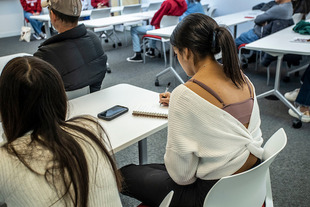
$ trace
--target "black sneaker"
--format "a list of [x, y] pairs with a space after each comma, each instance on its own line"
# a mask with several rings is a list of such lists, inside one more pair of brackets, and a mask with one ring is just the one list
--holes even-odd
[[135, 53], [135, 55], [131, 57], [128, 57], [127, 60], [129, 62], [143, 62], [143, 60], [141, 54], [142, 53]]
[[152, 48], [151, 48], [144, 54], [147, 56], [151, 58], [155, 58], [156, 57], [155, 54], [155, 50]]

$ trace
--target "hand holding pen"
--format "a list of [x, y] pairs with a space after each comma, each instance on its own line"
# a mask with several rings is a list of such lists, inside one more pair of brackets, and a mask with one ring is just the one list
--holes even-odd
[[160, 105], [168, 106], [169, 105], [170, 97], [170, 92], [168, 92], [169, 87], [170, 85], [170, 81], [167, 85], [167, 86], [164, 93], [160, 93], [159, 96], [160, 100], [159, 101]]

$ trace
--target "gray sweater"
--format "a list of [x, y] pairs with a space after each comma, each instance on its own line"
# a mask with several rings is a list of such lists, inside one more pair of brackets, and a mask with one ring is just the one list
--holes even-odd
[[257, 16], [254, 22], [255, 22], [254, 31], [259, 37], [261, 37], [262, 31], [262, 25], [268, 22], [275, 20], [284, 20], [291, 19], [293, 14], [293, 7], [291, 2], [287, 2], [289, 3], [286, 3], [275, 5], [268, 10], [264, 13], [260, 15]]

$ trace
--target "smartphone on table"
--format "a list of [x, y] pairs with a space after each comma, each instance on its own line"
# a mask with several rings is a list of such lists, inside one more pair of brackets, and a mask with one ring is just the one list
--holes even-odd
[[128, 108], [124, 106], [118, 105], [116, 105], [100, 113], [97, 114], [98, 118], [109, 121], [114, 119], [119, 116], [127, 112], [128, 112]]

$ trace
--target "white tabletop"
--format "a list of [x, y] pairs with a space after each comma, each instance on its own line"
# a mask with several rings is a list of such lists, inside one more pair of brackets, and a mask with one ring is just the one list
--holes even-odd
[[167, 119], [161, 119], [142, 117], [137, 117], [132, 115], [133, 108], [139, 105], [155, 105], [159, 107], [159, 95], [158, 93], [141, 88], [126, 84], [120, 84], [97, 92], [71, 100], [69, 102], [69, 117], [73, 117], [79, 115], [88, 114], [97, 117], [97, 114], [115, 105], [122, 105], [129, 108], [130, 111], [111, 121], [100, 120], [100, 122], [106, 131], [110, 139], [113, 150], [117, 152], [135, 143], [160, 130], [167, 127]]
[[0, 57], [0, 75], [5, 65], [12, 59], [16, 57], [25, 56], [32, 56], [31, 54], [25, 53], [18, 53], [10, 55]]
[[148, 12], [143, 12], [125, 15], [114, 16], [103, 18], [96, 19], [90, 20], [80, 21], [79, 24], [81, 24], [83, 23], [86, 27], [91, 28], [96, 28], [108, 26], [113, 25], [124, 24], [122, 23], [132, 22], [149, 19], [153, 17], [156, 11], [146, 11]]
[[292, 28], [295, 26], [292, 26], [285, 29], [279, 31], [275, 33], [260, 39], [256, 41], [246, 45], [246, 48], [253, 50], [257, 50], [267, 52], [273, 54], [291, 54], [306, 55], [310, 55], [310, 43], [302, 43], [292, 42], [292, 41], [295, 37], [304, 38], [310, 39], [310, 35], [302, 35], [293, 31]]
[[[44, 15], [31, 16], [30, 18], [45, 22], [50, 20], [49, 14], [42, 14]], [[93, 10], [83, 10], [85, 11], [81, 11], [80, 17], [84, 17], [89, 16], [91, 15], [91, 11]], [[123, 10], [123, 6], [119, 6], [115, 7], [110, 7], [111, 9], [111, 13], [116, 12], [122, 11]]]
[[[230, 26], [234, 26], [245, 22], [252, 21], [254, 20], [256, 16], [262, 13], [263, 12], [259, 11], [248, 10], [246, 11], [240, 12], [232, 14], [222, 16], [214, 18], [215, 21], [220, 25], [224, 25], [228, 27]], [[162, 37], [169, 38], [171, 35], [173, 31], [176, 26], [171, 26], [169, 27], [161, 28], [159, 29], [147, 31], [147, 34], [160, 36]]]
[[263, 13], [262, 11], [258, 10], [247, 10], [241, 12], [230, 14], [222, 16], [216, 17], [213, 19], [220, 25], [224, 25], [229, 27], [230, 26], [234, 26], [243, 23], [253, 21], [256, 17], [257, 16]]

